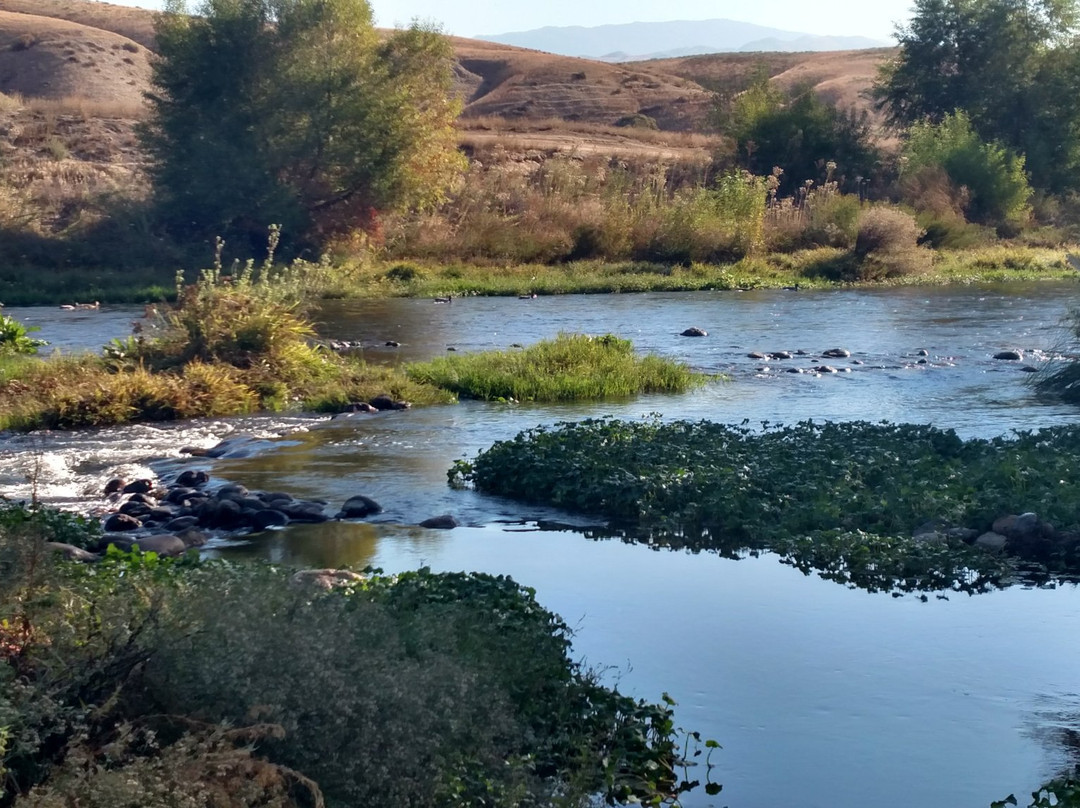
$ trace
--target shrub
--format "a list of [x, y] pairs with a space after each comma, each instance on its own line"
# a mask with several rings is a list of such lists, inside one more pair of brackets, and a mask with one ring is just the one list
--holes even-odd
[[1080, 340], [1080, 310], [1074, 309], [1066, 316], [1064, 325], [1067, 333], [1067, 343], [1057, 352], [1058, 357], [1041, 368], [1039, 372], [1031, 375], [1030, 384], [1041, 394], [1071, 404], [1080, 403], [1080, 360], [1076, 359], [1076, 347]]
[[636, 701], [604, 687], [568, 658], [569, 630], [559, 618], [540, 607], [532, 592], [501, 576], [412, 572], [393, 578], [370, 576], [343, 590], [324, 592], [290, 582], [287, 571], [259, 565], [235, 566], [112, 552], [92, 567], [56, 562], [43, 543], [56, 537], [37, 523], [0, 528], [0, 734], [7, 742], [0, 749], [0, 803], [34, 807], [138, 805], [143, 808], [207, 805], [279, 808], [316, 805], [510, 806], [579, 805], [599, 793], [610, 803], [660, 799], [683, 792], [673, 770], [680, 748], [669, 706]]
[[387, 272], [386, 276], [389, 280], [402, 283], [408, 283], [423, 278], [424, 274], [422, 270], [414, 265], [405, 263], [393, 265]]
[[857, 280], [878, 280], [906, 276], [924, 271], [929, 268], [932, 256], [928, 250], [919, 246], [919, 240], [923, 232], [912, 215], [895, 208], [879, 206], [868, 209], [860, 218], [853, 254], [858, 263], [856, 270]]
[[637, 113], [632, 115], [624, 116], [616, 120], [614, 124], [617, 127], [643, 128], [644, 129], [656, 130], [659, 128], [656, 120], [648, 115]]
[[764, 181], [744, 172], [729, 172], [718, 179], [714, 188], [682, 191], [655, 213], [657, 221], [646, 248], [638, 250], [638, 258], [689, 265], [695, 262], [720, 263], [738, 260], [758, 249], [762, 245], [766, 193]]
[[32, 33], [23, 33], [16, 38], [10, 45], [10, 49], [14, 51], [21, 51], [29, 49], [39, 42], [36, 35]]
[[1030, 214], [1029, 200], [1032, 192], [1024, 170], [1024, 158], [995, 142], [983, 142], [974, 130], [968, 117], [962, 110], [945, 117], [940, 124], [921, 122], [911, 125], [903, 149], [903, 175], [914, 175], [916, 184], [925, 184], [926, 180], [917, 178], [924, 171], [936, 172], [943, 171], [957, 193], [953, 196], [953, 205], [962, 207], [967, 218], [973, 221], [994, 225], [1025, 222]]
[[30, 337], [29, 334], [41, 330], [36, 326], [26, 327], [10, 316], [0, 314], [0, 356], [14, 354], [35, 354], [38, 348], [48, 344], [44, 341]]

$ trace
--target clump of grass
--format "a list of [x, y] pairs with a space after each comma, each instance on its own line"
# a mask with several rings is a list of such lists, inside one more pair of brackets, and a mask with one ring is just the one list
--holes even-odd
[[1043, 366], [1038, 373], [1032, 374], [1030, 384], [1037, 392], [1045, 396], [1071, 404], [1080, 403], [1080, 361], [1077, 357], [1076, 346], [1080, 341], [1080, 310], [1073, 309], [1066, 315], [1064, 324], [1068, 334], [1069, 345], [1064, 346], [1063, 350], [1058, 351], [1059, 357]]
[[611, 335], [596, 337], [581, 335], [560, 334], [556, 339], [541, 342], [524, 350], [498, 351], [442, 358], [408, 366], [407, 373], [411, 379], [452, 391], [460, 396], [486, 400], [557, 401], [585, 400], [627, 396], [650, 392], [682, 392], [703, 381], [703, 377], [694, 373], [684, 364], [654, 356], [636, 357], [631, 342]]
[[883, 280], [923, 273], [929, 269], [932, 259], [932, 253], [918, 244], [923, 232], [913, 216], [897, 208], [875, 207], [866, 211], [860, 218], [853, 253], [856, 262], [853, 280], [869, 281]]

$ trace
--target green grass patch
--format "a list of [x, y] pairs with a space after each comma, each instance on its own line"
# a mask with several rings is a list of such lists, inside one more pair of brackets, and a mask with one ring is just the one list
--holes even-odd
[[677, 763], [689, 739], [673, 725], [671, 704], [634, 700], [598, 683], [596, 676], [569, 658], [570, 631], [561, 619], [539, 606], [532, 591], [503, 576], [412, 572], [390, 577], [369, 572], [328, 591], [292, 580], [288, 571], [264, 565], [236, 565], [115, 552], [91, 566], [60, 562], [44, 542], [69, 538], [77, 525], [16, 506], [0, 507], [0, 736], [0, 802], [33, 808], [57, 808], [68, 805], [229, 805], [237, 808], [380, 805], [445, 806], [579, 806], [599, 794], [611, 804], [643, 801], [654, 805], [688, 789]]
[[577, 334], [561, 334], [556, 338], [519, 350], [496, 351], [441, 358], [408, 366], [406, 372], [411, 380], [451, 391], [462, 397], [486, 400], [549, 401], [592, 400], [657, 392], [683, 392], [704, 381], [704, 377], [691, 371], [685, 364], [655, 356], [636, 356], [631, 341], [609, 335], [594, 337]]
[[[852, 286], [851, 280], [836, 281], [830, 277], [851, 278], [854, 273], [844, 271], [852, 264], [851, 251], [828, 246], [798, 251], [763, 253], [725, 264], [584, 260], [553, 264], [477, 262], [438, 263], [430, 260], [345, 262], [338, 264], [299, 264], [307, 274], [318, 277], [307, 292], [324, 298], [471, 296], [497, 296], [625, 293], [659, 291], [693, 291], [777, 288], [798, 284], [808, 287]], [[177, 294], [169, 273], [110, 273], [95, 269], [36, 270], [34, 287], [26, 285], [24, 271], [0, 277], [0, 299], [10, 305], [52, 304], [99, 300], [108, 304], [174, 300]], [[864, 281], [862, 285], [922, 285], [1072, 278], [1076, 274], [1064, 261], [1065, 248], [995, 245], [976, 249], [936, 251], [929, 271], [883, 281]]]
[[[778, 551], [792, 563], [847, 583], [875, 590], [982, 589], [1006, 571], [999, 560], [959, 542], [924, 542], [911, 538], [915, 528], [932, 519], [950, 526], [987, 531], [998, 516], [1032, 512], [1055, 527], [1061, 537], [1080, 528], [1080, 427], [1064, 427], [991, 440], [962, 440], [953, 433], [925, 426], [854, 423], [807, 423], [759, 430], [704, 422], [625, 422], [603, 419], [528, 430], [483, 452], [472, 462], [460, 461], [451, 472], [452, 481], [472, 483], [481, 491], [605, 516], [639, 538], [695, 550], [708, 549], [731, 555], [764, 550]], [[1080, 571], [1077, 541], [1060, 541], [1032, 546], [1031, 555], [1052, 570]]]
[[934, 252], [932, 264], [926, 271], [882, 280], [850, 281], [859, 273], [846, 271], [856, 261], [850, 250], [828, 247], [753, 255], [728, 264], [671, 264], [643, 261], [574, 261], [558, 264], [518, 264], [403, 262], [344, 265], [327, 291], [334, 297], [400, 297], [549, 295], [677, 291], [742, 290], [785, 287], [826, 288], [839, 286], [922, 285], [1029, 280], [1060, 280], [1077, 276], [1064, 260], [1065, 249], [997, 245], [978, 249]]

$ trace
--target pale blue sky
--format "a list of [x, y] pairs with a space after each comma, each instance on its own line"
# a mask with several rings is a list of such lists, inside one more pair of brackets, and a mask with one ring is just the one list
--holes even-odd
[[[860, 35], [883, 39], [890, 38], [895, 22], [907, 19], [913, 0], [760, 0], [753, 4], [740, 0], [551, 0], [524, 2], [520, 0], [370, 0], [379, 25], [390, 27], [418, 18], [440, 22], [448, 33], [464, 36], [504, 33], [541, 27], [577, 25], [588, 26], [639, 21], [696, 20], [726, 18], [778, 28], [815, 34]], [[153, 8], [161, 8], [161, 0], [111, 0], [116, 3]]]

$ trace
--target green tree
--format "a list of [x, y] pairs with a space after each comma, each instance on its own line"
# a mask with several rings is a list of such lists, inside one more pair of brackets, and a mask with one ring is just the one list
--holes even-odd
[[997, 142], [984, 142], [974, 130], [966, 113], [958, 111], [935, 124], [927, 120], [915, 124], [910, 128], [902, 153], [902, 175], [916, 176], [922, 172], [943, 171], [956, 191], [966, 188], [964, 214], [970, 220], [987, 224], [1022, 223], [1031, 212], [1028, 204], [1032, 191], [1024, 170], [1024, 159]]
[[153, 74], [152, 119], [140, 133], [153, 159], [153, 182], [163, 215], [174, 229], [189, 235], [245, 234], [264, 241], [267, 224], [281, 223], [285, 233], [316, 247], [372, 224], [379, 210], [437, 203], [462, 164], [451, 125], [459, 107], [452, 95], [452, 50], [447, 40], [436, 31], [417, 26], [382, 37], [375, 30], [367, 0], [204, 0], [195, 16], [189, 15], [183, 0], [172, 0], [156, 24], [159, 55]]
[[986, 141], [997, 141], [1028, 157], [1027, 165], [1036, 186], [1056, 190], [1077, 182], [1071, 177], [1080, 153], [1075, 136], [1080, 129], [1080, 108], [1072, 100], [1080, 87], [1074, 39], [1078, 17], [1076, 0], [916, 0], [911, 23], [898, 29], [899, 55], [883, 67], [874, 88], [875, 100], [894, 126], [901, 127], [924, 120], [939, 124], [956, 110], [965, 110], [975, 131]]
[[739, 164], [754, 174], [769, 175], [775, 167], [782, 168], [780, 193], [789, 195], [808, 180], [817, 181], [825, 179], [834, 171], [838, 172], [834, 178], [851, 183], [874, 172], [879, 156], [869, 141], [869, 129], [865, 119], [852, 112], [844, 112], [825, 102], [808, 86], [796, 88], [790, 100], [769, 82], [767, 75], [761, 72], [749, 88], [733, 98], [717, 116], [724, 131], [736, 140]]

